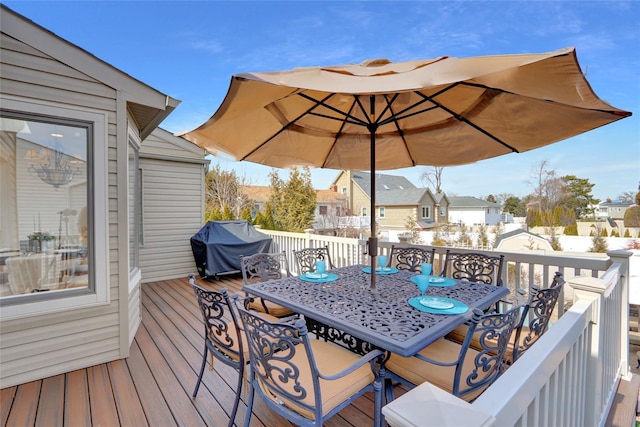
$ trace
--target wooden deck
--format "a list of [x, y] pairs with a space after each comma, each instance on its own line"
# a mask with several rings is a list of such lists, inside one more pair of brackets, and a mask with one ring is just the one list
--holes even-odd
[[[136, 335], [128, 358], [0, 390], [1, 420], [3, 426], [226, 426], [233, 403], [236, 372], [222, 363], [216, 363], [214, 371], [206, 370], [198, 395], [194, 400], [191, 396], [200, 366], [203, 344], [203, 326], [192, 289], [186, 278], [143, 284], [142, 323]], [[373, 422], [373, 396], [369, 394], [359, 399], [324, 425], [329, 426], [371, 426]], [[255, 399], [251, 426], [290, 426], [291, 424], [265, 406], [259, 397]], [[240, 292], [241, 280], [236, 277], [227, 277], [217, 281], [198, 281], [203, 287], [217, 289], [227, 286], [230, 294]], [[236, 425], [243, 425], [246, 415], [246, 405], [242, 401], [236, 419]]]

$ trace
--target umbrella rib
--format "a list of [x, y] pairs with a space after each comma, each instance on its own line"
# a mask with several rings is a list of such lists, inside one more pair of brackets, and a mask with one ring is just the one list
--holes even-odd
[[[311, 111], [319, 105], [321, 105], [331, 108], [323, 102], [325, 101], [333, 96], [333, 94], [330, 94], [320, 101], [301, 93], [297, 94], [313, 102], [315, 105], [312, 106], [304, 112], [300, 114], [294, 119], [290, 121], [281, 121], [282, 125], [280, 129], [275, 133], [261, 143], [252, 150], [238, 160], [246, 160], [250, 156], [256, 152], [278, 135], [286, 130], [298, 121], [298, 120], [306, 115], [315, 114]], [[280, 113], [278, 109], [274, 107], [270, 112], [278, 119], [278, 115], [275, 114], [273, 110]], [[329, 117], [326, 118], [331, 118], [337, 120], [341, 119]], [[283, 115], [279, 115], [280, 117], [285, 118]]]
[[[355, 117], [350, 114], [340, 110], [325, 103], [326, 100], [334, 96], [336, 94], [331, 94], [322, 100], [318, 100], [304, 93], [298, 93], [298, 95], [308, 100], [309, 100], [316, 104], [305, 112], [305, 114], [313, 115], [330, 119], [343, 122], [348, 121], [348, 122], [356, 125], [367, 126], [367, 122], [366, 122]], [[318, 106], [322, 106], [344, 117], [344, 119], [339, 118], [321, 114], [321, 113], [312, 112], [312, 110]], [[356, 94], [356, 100], [359, 104], [358, 96]]]
[[[427, 96], [419, 92], [416, 92], [418, 95], [423, 97], [431, 102], [439, 108], [447, 112], [454, 118], [459, 121], [463, 122], [472, 127], [481, 133], [492, 139], [513, 152], [519, 153], [519, 150], [503, 141], [499, 138], [489, 132], [478, 126], [474, 123], [465, 117], [448, 108], [442, 104], [433, 99], [433, 97], [438, 95]], [[485, 89], [490, 89], [492, 88], [485, 87]], [[506, 93], [506, 91], [501, 91]]]

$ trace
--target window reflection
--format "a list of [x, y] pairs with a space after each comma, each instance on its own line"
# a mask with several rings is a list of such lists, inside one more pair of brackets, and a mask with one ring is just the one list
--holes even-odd
[[88, 127], [50, 119], [42, 122], [35, 118], [19, 118], [4, 115], [0, 120], [0, 298], [23, 297], [34, 293], [63, 291], [67, 289], [89, 287], [89, 238], [87, 216], [87, 155]]

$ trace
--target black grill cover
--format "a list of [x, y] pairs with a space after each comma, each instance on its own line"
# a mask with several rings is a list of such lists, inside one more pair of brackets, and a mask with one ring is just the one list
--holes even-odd
[[256, 253], [265, 253], [269, 252], [272, 240], [269, 236], [258, 231], [245, 220], [232, 220], [230, 221], [209, 221], [190, 239], [192, 250], [199, 275], [203, 278], [210, 278], [223, 274], [236, 273], [240, 271], [240, 255], [252, 255]]

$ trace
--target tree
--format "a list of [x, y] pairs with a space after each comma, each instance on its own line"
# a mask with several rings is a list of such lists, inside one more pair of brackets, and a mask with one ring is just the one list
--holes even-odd
[[563, 250], [558, 236], [555, 227], [549, 227], [550, 244], [555, 251], [561, 251]]
[[405, 228], [411, 236], [411, 243], [416, 244], [421, 244], [422, 242], [420, 231], [418, 224], [416, 220], [413, 216], [410, 215], [406, 217], [405, 224]]
[[555, 171], [548, 169], [548, 161], [544, 160], [533, 169], [530, 184], [534, 190], [530, 198], [530, 204], [537, 204], [538, 210], [543, 211], [551, 209], [564, 197], [564, 184], [562, 178], [556, 176]]
[[439, 166], [430, 166], [425, 169], [421, 175], [420, 178], [422, 182], [427, 181], [432, 187], [435, 193], [442, 193], [442, 174], [445, 167]]
[[253, 224], [253, 220], [251, 212], [251, 208], [248, 206], [246, 207], [245, 207], [241, 214], [241, 219], [243, 219], [247, 221], [251, 224]]
[[252, 202], [246, 197], [242, 191], [242, 187], [247, 184], [245, 177], [239, 178], [234, 171], [226, 171], [217, 165], [205, 175], [205, 211], [210, 212], [216, 209], [223, 211], [226, 205], [231, 211], [233, 217], [238, 217], [244, 208], [252, 205]]
[[593, 231], [592, 245], [587, 252], [592, 252], [603, 253], [607, 252], [608, 248], [607, 242], [603, 235], [601, 226], [596, 226], [594, 233]]
[[487, 196], [486, 201], [494, 203], [497, 203], [497, 201], [496, 197], [491, 194]]
[[310, 169], [306, 167], [302, 169], [296, 168], [291, 169], [288, 182], [280, 179], [276, 171], [272, 170], [270, 174], [272, 193], [270, 201], [273, 206], [274, 212], [274, 217], [276, 229], [291, 232], [301, 232], [311, 227], [313, 222], [316, 205], [316, 192], [311, 183]]
[[568, 175], [561, 178], [563, 179], [565, 191], [564, 190], [564, 195], [559, 202], [559, 204], [569, 209], [574, 210], [577, 218], [582, 218], [589, 214], [593, 214], [593, 206], [598, 204], [600, 200], [594, 198], [591, 193], [595, 184], [590, 183], [588, 179], [578, 178], [574, 175]]
[[487, 233], [487, 228], [485, 224], [480, 224], [478, 228], [477, 245], [479, 248], [484, 249], [488, 248], [489, 244], [489, 239]]
[[503, 210], [510, 213], [514, 216], [518, 217], [522, 217], [526, 216], [526, 209], [524, 204], [522, 200], [515, 196], [510, 196], [504, 200], [503, 206]]

